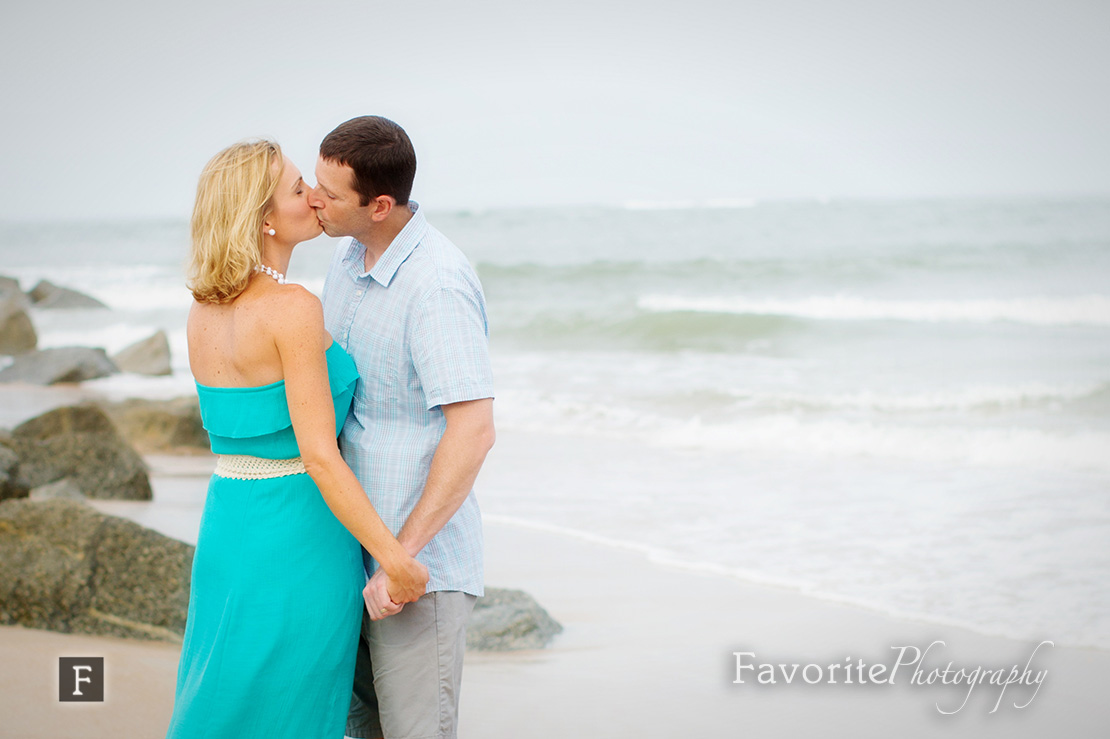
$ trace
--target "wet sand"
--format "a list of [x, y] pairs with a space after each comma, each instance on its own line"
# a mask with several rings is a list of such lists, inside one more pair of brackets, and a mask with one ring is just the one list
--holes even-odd
[[[928, 654], [927, 667], [1023, 668], [1036, 644], [985, 636], [956, 628], [906, 621], [781, 590], [653, 564], [640, 555], [556, 534], [494, 522], [487, 524], [488, 583], [527, 590], [566, 627], [549, 649], [505, 654], [469, 653], [465, 669], [460, 736], [466, 739], [524, 737], [785, 737], [815, 735], [839, 737], [1097, 737], [1110, 722], [1110, 709], [1101, 694], [1110, 654], [1094, 650], [1042, 647], [1031, 667], [1048, 671], [1037, 695], [1025, 709], [1014, 708], [1032, 698], [1034, 687], [1010, 685], [999, 702], [999, 687], [979, 684], [961, 711], [943, 716], [936, 707], [951, 711], [961, 704], [967, 687], [910, 684], [913, 666], [900, 668], [894, 684], [806, 684], [798, 673], [791, 684], [756, 685], [754, 671], [744, 671], [746, 683], [736, 685], [736, 650], [756, 653], [749, 661], [828, 665], [862, 658], [866, 664], [894, 664], [897, 646], [927, 647], [934, 639], [946, 642]], [[163, 735], [171, 709], [179, 646], [2, 627], [0, 631], [0, 736], [27, 739], [42, 737], [157, 737]], [[57, 658], [63, 656], [104, 656], [106, 668], [106, 700], [98, 705], [57, 702]]]

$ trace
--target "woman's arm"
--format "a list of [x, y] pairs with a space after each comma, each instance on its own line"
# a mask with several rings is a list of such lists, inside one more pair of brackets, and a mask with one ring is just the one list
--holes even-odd
[[273, 315], [274, 338], [281, 360], [292, 424], [305, 468], [320, 490], [326, 503], [337, 518], [359, 541], [387, 573], [394, 588], [388, 595], [397, 603], [412, 602], [424, 594], [428, 578], [427, 569], [404, 550], [376, 512], [354, 474], [342, 458], [337, 447], [333, 400], [330, 391], [325, 353], [327, 340], [321, 304], [316, 297], [303, 288], [283, 289], [280, 315]]

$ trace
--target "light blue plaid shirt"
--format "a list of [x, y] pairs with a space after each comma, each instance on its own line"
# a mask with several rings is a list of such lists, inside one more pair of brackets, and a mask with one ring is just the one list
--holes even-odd
[[[340, 449], [384, 522], [396, 535], [421, 496], [433, 456], [446, 425], [440, 405], [493, 397], [485, 302], [480, 282], [464, 255], [444, 235], [429, 225], [416, 202], [409, 202], [414, 215], [369, 272], [364, 271], [366, 247], [353, 238], [338, 244], [323, 289], [325, 324], [334, 339], [353, 357], [360, 375], [352, 405], [340, 437]], [[417, 557], [430, 571], [429, 591], [458, 590], [479, 596], [483, 594], [483, 550], [481, 516], [473, 490], [460, 508]], [[368, 572], [372, 573], [377, 564], [368, 560]]]

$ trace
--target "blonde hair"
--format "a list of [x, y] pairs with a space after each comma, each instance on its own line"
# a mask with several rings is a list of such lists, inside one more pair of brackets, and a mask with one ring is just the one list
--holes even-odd
[[262, 261], [262, 225], [272, 209], [271, 201], [280, 179], [283, 162], [281, 150], [277, 143], [265, 138], [237, 143], [221, 151], [208, 162], [200, 177], [191, 224], [192, 246], [188, 269], [188, 285], [195, 299], [200, 302], [223, 303], [231, 301], [245, 290], [257, 265]]

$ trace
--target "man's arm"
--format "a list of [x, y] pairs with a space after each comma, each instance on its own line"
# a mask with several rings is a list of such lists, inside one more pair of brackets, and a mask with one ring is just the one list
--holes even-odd
[[[423, 388], [427, 408], [439, 407], [445, 416], [445, 428], [434, 453], [421, 495], [397, 536], [402, 548], [414, 556], [426, 546], [462, 506], [495, 439], [492, 408], [493, 400], [492, 376], [488, 351], [488, 330], [481, 290], [473, 286], [458, 286], [433, 289], [409, 315], [408, 333], [411, 337], [413, 365]], [[371, 579], [364, 591], [370, 619], [385, 618], [401, 609], [388, 598], [385, 585], [389, 580], [380, 568]], [[457, 398], [480, 398], [456, 402], [451, 402]]]
[[[398, 542], [413, 558], [439, 532], [461, 506], [471, 491], [479, 471], [495, 440], [491, 398], [442, 405], [447, 425], [435, 452], [421, 497], [398, 534]], [[378, 620], [400, 612], [401, 606], [391, 601], [387, 593], [388, 577], [380, 568], [363, 591], [371, 620]]]
[[442, 405], [446, 427], [432, 460], [427, 480], [420, 498], [398, 535], [398, 541], [413, 556], [423, 549], [459, 509], [471, 491], [482, 464], [495, 441], [492, 398]]

